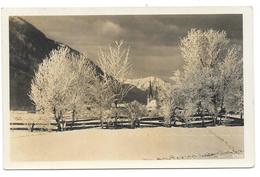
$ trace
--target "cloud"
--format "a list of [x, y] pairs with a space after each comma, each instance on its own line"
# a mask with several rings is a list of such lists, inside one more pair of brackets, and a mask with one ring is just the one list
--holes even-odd
[[123, 30], [120, 26], [120, 25], [115, 23], [111, 21], [106, 20], [103, 24], [101, 30], [101, 32], [103, 35], [116, 36], [122, 33], [123, 31]]
[[135, 76], [138, 77], [153, 75], [164, 78], [169, 77], [177, 69], [181, 69], [183, 62], [178, 46], [180, 39], [186, 35], [188, 31], [192, 28], [223, 30], [227, 32], [228, 37], [235, 43], [239, 44], [243, 44], [242, 15], [240, 14], [216, 14], [212, 15], [206, 14], [204, 15], [117, 15], [82, 16], [40, 16], [22, 17], [26, 20], [30, 22], [50, 38], [69, 45], [77, 50], [81, 52], [87, 53], [90, 58], [95, 61], [97, 57], [97, 53], [100, 47], [108, 46], [112, 41], [122, 39], [127, 41], [131, 48], [130, 53], [130, 57], [131, 61], [135, 67]]

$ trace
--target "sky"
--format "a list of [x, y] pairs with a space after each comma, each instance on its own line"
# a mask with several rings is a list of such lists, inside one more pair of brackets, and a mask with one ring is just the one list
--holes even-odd
[[129, 77], [136, 78], [155, 76], [167, 80], [171, 77], [176, 70], [181, 68], [183, 64], [183, 60], [178, 46], [181, 38], [185, 37], [190, 29], [194, 28], [206, 30], [206, 29], [225, 30], [228, 37], [235, 43], [242, 45], [242, 15], [238, 14], [233, 14], [209, 15], [140, 15], [96, 16], [32, 16], [22, 17], [41, 31], [49, 38], [68, 45], [73, 48], [87, 55], [93, 61], [97, 60], [99, 49], [107, 46], [116, 40], [124, 40], [130, 47], [130, 61], [133, 66], [133, 74]]

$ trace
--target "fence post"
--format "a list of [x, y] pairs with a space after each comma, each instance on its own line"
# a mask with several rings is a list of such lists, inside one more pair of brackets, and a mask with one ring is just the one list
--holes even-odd
[[32, 133], [34, 131], [34, 127], [35, 123], [32, 123], [31, 130]]

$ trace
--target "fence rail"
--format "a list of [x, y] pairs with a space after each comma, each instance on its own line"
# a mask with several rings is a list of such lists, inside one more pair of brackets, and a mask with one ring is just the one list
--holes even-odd
[[[103, 128], [118, 128], [153, 127], [161, 127], [165, 126], [170, 127], [174, 126], [179, 127], [179, 126], [196, 127], [202, 126], [202, 120], [200, 116], [193, 116], [191, 120], [187, 122], [185, 122], [180, 119], [174, 119], [169, 122], [171, 123], [167, 123], [163, 117], [141, 117], [135, 120], [131, 120], [125, 117], [120, 117], [116, 120], [112, 118], [112, 119], [103, 122]], [[87, 119], [81, 119], [73, 121], [69, 120], [63, 122], [66, 131], [67, 130], [85, 129], [92, 128], [96, 128], [101, 127], [101, 120], [94, 118], [89, 118]], [[30, 131], [39, 130], [47, 130], [47, 124], [41, 123], [34, 123], [14, 122], [10, 122], [10, 130], [32, 130]], [[228, 115], [221, 115], [217, 117], [217, 122], [223, 125], [234, 126], [243, 125], [244, 120], [234, 116]], [[213, 124], [212, 115], [206, 115], [203, 122], [205, 126], [209, 126]], [[49, 125], [51, 126], [50, 130], [54, 130], [57, 131], [57, 123], [52, 121]]]

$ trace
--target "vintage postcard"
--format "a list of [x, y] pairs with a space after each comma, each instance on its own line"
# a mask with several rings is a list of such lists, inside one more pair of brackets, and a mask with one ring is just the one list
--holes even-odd
[[254, 125], [252, 31], [252, 9], [248, 7], [179, 7], [177, 8], [134, 8], [30, 9], [2, 9], [3, 54], [2, 59], [3, 68], [4, 156], [5, 169], [78, 169], [133, 168], [208, 168], [231, 167], [254, 167]]

